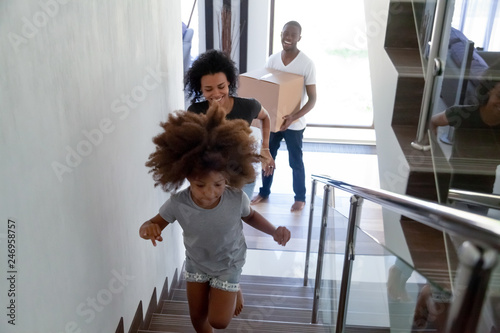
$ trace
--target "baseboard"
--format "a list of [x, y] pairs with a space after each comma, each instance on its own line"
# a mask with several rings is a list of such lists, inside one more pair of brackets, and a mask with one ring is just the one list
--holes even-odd
[[129, 330], [128, 332], [131, 333], [137, 333], [140, 328], [142, 324], [143, 326], [143, 318], [142, 301], [140, 301], [135, 314]]
[[[136, 333], [140, 330], [145, 329], [149, 324], [154, 313], [156, 313], [159, 309], [159, 301], [170, 299], [173, 293], [171, 291], [179, 284], [178, 270], [176, 269], [169, 289], [168, 276], [165, 280], [159, 299], [157, 301], [157, 293], [155, 287], [146, 311], [146, 315], [143, 317], [143, 311], [142, 300], [140, 301], [135, 314], [128, 333]], [[123, 320], [122, 316], [117, 328], [116, 333], [124, 333]]]
[[[140, 326], [140, 329], [146, 329], [146, 326], [148, 326], [154, 313], [156, 313], [158, 309], [158, 305], [156, 292], [156, 288], [154, 288], [153, 293], [148, 306], [144, 320]], [[168, 277], [167, 276], [166, 281], [168, 281]]]
[[[169, 291], [171, 287], [171, 285], [169, 288], [168, 279], [169, 278], [166, 278], [161, 292], [159, 297], [159, 301], [167, 299], [169, 295]], [[177, 270], [176, 270], [172, 279], [172, 281], [175, 281], [177, 278]]]
[[119, 323], [115, 332], [116, 333], [125, 333], [124, 330], [123, 316], [122, 318], [121, 316]]
[[[168, 299], [168, 300], [172, 299], [173, 295], [173, 289], [177, 286], [178, 286], [179, 281], [179, 277], [178, 270], [176, 269], [173, 277], [170, 289], [168, 290], [166, 294], [165, 295], [162, 291], [162, 296], [160, 299], [160, 300], [164, 300]], [[165, 297], [166, 296], [168, 297]]]

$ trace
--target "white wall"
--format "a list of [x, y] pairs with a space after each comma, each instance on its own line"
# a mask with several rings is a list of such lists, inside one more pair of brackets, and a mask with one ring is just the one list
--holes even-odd
[[249, 1], [248, 7], [248, 38], [247, 71], [255, 70], [264, 67], [266, 61], [268, 57], [269, 49], [269, 34], [270, 8], [270, 4], [269, 0], [262, 0], [258, 1]]
[[[390, 191], [405, 194], [409, 171], [409, 167], [391, 126], [398, 74], [384, 49], [385, 34], [390, 0], [365, 0], [366, 30], [368, 46], [371, 78], [374, 120], [376, 135], [378, 162], [381, 188]], [[408, 262], [412, 263], [408, 248], [399, 221], [400, 216], [391, 212], [384, 211], [384, 227], [386, 244]]]
[[[172, 110], [183, 108], [180, 0], [149, 1], [49, 0], [10, 1], [0, 2], [0, 62], [3, 73], [0, 78], [0, 175], [2, 190], [0, 196], [0, 270], [0, 332], [114, 332], [122, 315], [127, 331], [140, 300], [147, 306], [154, 287], [160, 292], [166, 277], [170, 279], [183, 260], [182, 236], [176, 227], [167, 227], [165, 242], [156, 248], [138, 237], [138, 228], [142, 222], [154, 215], [168, 195], [153, 187], [153, 181], [144, 164], [154, 148], [151, 139], [160, 129], [158, 125]], [[9, 269], [7, 242], [14, 240], [7, 230], [9, 218], [15, 222], [15, 264]], [[15, 300], [15, 326], [8, 323], [9, 305]], [[16, 295], [7, 295], [10, 288]], [[9, 282], [4, 276], [14, 277]]]

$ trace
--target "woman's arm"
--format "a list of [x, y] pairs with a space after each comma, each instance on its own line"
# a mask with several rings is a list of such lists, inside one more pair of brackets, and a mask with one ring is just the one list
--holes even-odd
[[276, 228], [265, 218], [259, 213], [252, 209], [250, 213], [247, 217], [243, 217], [242, 220], [252, 227], [269, 235], [273, 236], [273, 239], [280, 245], [285, 246], [290, 239], [291, 235], [290, 231], [286, 227], [282, 226]]
[[145, 222], [141, 226], [139, 232], [140, 237], [147, 240], [150, 239], [155, 247], [156, 245], [156, 241], [162, 242], [163, 238], [162, 239], [161, 235], [162, 230], [170, 223], [166, 221], [158, 214], [156, 216]]
[[262, 168], [265, 176], [268, 176], [272, 174], [275, 167], [275, 162], [272, 157], [269, 150], [270, 126], [270, 117], [266, 109], [262, 107], [257, 117], [261, 122], [262, 144], [260, 154], [265, 158], [262, 164]]

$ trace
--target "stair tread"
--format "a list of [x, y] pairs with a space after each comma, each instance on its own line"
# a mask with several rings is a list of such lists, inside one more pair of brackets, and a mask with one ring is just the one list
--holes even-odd
[[[245, 303], [244, 307], [238, 318], [241, 319], [257, 319], [286, 322], [310, 324], [311, 320], [312, 314], [312, 309], [286, 307], [277, 307], [271, 303], [266, 304], [262, 303], [258, 305], [249, 305]], [[173, 301], [165, 301], [161, 306], [160, 314], [189, 315], [189, 310], [187, 302]], [[322, 317], [320, 313], [320, 318]]]
[[[248, 294], [244, 292], [243, 293], [245, 304], [250, 305], [258, 305], [264, 302], [271, 302], [275, 306], [288, 307], [293, 303], [293, 307], [300, 308], [307, 308], [311, 309], [313, 304], [313, 300], [312, 295], [309, 297], [294, 296], [290, 296], [283, 294]], [[173, 291], [172, 300], [177, 301], [187, 301], [187, 297], [186, 293], [184, 289], [177, 289]]]
[[[257, 331], [262, 333], [271, 332], [290, 332], [313, 333], [332, 332], [332, 326], [328, 325], [313, 324], [293, 323], [274, 321], [245, 320], [245, 319], [234, 318], [225, 330], [213, 330], [216, 332], [222, 331], [232, 333], [250, 331]], [[138, 332], [192, 332], [192, 326], [189, 316], [177, 315], [154, 314], [151, 320], [148, 330], [142, 331]]]
[[[287, 278], [250, 275], [241, 275], [240, 284], [243, 292], [245, 305], [240, 315], [232, 320], [228, 328], [223, 332], [301, 332], [305, 333], [330, 332], [334, 330], [333, 326], [318, 324], [311, 324], [314, 289], [314, 281], [309, 280], [309, 286], [303, 286], [303, 278]], [[138, 333], [145, 333], [160, 332], [164, 333], [183, 332], [193, 332], [189, 314], [186, 291], [186, 282], [181, 273], [181, 278], [170, 291], [170, 296], [168, 300], [163, 299], [159, 300], [159, 313], [154, 313], [148, 329], [138, 331]], [[322, 294], [329, 298], [322, 297], [321, 303], [336, 298], [337, 290], [336, 281], [322, 281]], [[319, 318], [325, 318], [330, 312], [320, 310]], [[373, 332], [368, 328], [359, 330], [359, 332]], [[363, 287], [361, 291], [365, 293], [370, 291]], [[215, 330], [214, 332], [222, 332], [222, 330]], [[336, 316], [336, 312], [330, 315]]]
[[[312, 297], [314, 292], [314, 287], [293, 286], [283, 285], [261, 284], [256, 284], [240, 283], [241, 290], [245, 293], [250, 294], [266, 294], [281, 295], [285, 294], [289, 296], [304, 297]], [[173, 290], [185, 290], [185, 284], [180, 284], [177, 288], [173, 288]]]

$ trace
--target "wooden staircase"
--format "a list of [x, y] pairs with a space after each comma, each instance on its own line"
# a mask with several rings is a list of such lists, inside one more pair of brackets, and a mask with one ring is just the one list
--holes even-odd
[[[309, 333], [324, 332], [334, 332], [334, 326], [321, 324], [311, 324], [313, 296], [313, 286], [304, 287], [301, 279], [243, 275], [240, 282], [244, 298], [244, 308], [241, 314], [233, 319], [229, 326], [224, 330], [213, 330], [217, 332], [284, 332], [288, 333], [293, 332]], [[165, 333], [182, 332], [194, 332], [190, 320], [185, 287], [185, 280], [181, 279], [170, 291], [168, 297], [159, 300], [157, 312], [152, 314], [150, 321], [143, 324], [144, 328], [137, 331], [139, 333], [161, 332]], [[322, 318], [321, 312], [318, 318]]]

